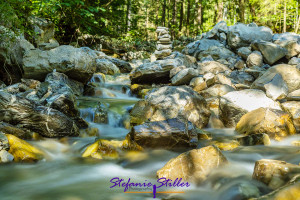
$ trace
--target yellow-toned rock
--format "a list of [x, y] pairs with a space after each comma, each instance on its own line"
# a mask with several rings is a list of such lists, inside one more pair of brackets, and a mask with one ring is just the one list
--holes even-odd
[[166, 177], [164, 178], [175, 180], [176, 178], [180, 179], [181, 178], [185, 181], [193, 182], [196, 183], [200, 183], [205, 180], [209, 173], [214, 169], [228, 163], [226, 158], [219, 149], [213, 146], [208, 146], [206, 147], [192, 150], [181, 154], [175, 158], [171, 159], [164, 167], [157, 171], [158, 178]]
[[300, 182], [297, 183], [286, 188], [278, 192], [275, 196], [274, 200], [299, 200], [300, 198]]
[[82, 155], [82, 157], [92, 157], [98, 159], [115, 159], [120, 158], [124, 153], [125, 155], [125, 151], [140, 151], [144, 149], [128, 137], [126, 137], [125, 140], [121, 141], [112, 140], [110, 141], [102, 139], [97, 140], [96, 142], [87, 147], [87, 148]]
[[6, 134], [6, 136], [8, 140], [10, 148], [8, 152], [14, 156], [14, 161], [19, 162], [31, 162], [40, 160], [44, 157], [44, 153], [40, 150], [33, 146], [27, 142], [16, 137], [10, 134]]
[[281, 138], [286, 136], [295, 134], [296, 130], [291, 117], [288, 113], [283, 111], [274, 109], [266, 108], [259, 108], [248, 113], [242, 116], [242, 117], [236, 126], [236, 131], [241, 134], [248, 135], [252, 134], [265, 133], [276, 140], [280, 140]]
[[214, 145], [217, 147], [221, 150], [228, 151], [232, 150], [240, 146], [239, 142], [235, 140], [230, 140], [232, 141], [221, 142], [217, 141], [213, 141], [209, 144]]
[[281, 104], [285, 111], [291, 114], [292, 118], [293, 118], [293, 122], [298, 133], [300, 133], [300, 101], [288, 101], [286, 102], [285, 102]]
[[252, 178], [255, 179], [266, 184], [267, 185], [272, 189], [276, 189], [284, 185], [295, 176], [295, 175], [300, 174], [300, 166], [294, 164], [288, 163], [284, 161], [267, 159], [261, 159], [263, 160], [256, 161]]
[[117, 148], [120, 144], [122, 142], [118, 141], [110, 141], [101, 139], [99, 140], [98, 140], [94, 143], [88, 147], [82, 155], [82, 157], [91, 157], [99, 159], [105, 158], [106, 159], [114, 159], [119, 157], [119, 154]]

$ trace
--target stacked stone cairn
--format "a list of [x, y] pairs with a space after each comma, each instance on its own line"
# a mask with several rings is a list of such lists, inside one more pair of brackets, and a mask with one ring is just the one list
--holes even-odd
[[154, 53], [156, 58], [158, 59], [162, 59], [168, 56], [172, 53], [172, 44], [171, 37], [169, 34], [169, 29], [165, 27], [157, 27], [157, 29], [156, 31], [158, 40], [156, 50]]

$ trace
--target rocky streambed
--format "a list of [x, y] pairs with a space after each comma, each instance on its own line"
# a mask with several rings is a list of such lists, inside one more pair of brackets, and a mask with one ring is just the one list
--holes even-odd
[[[162, 54], [153, 60], [136, 60], [129, 63], [122, 60], [110, 57], [101, 52], [86, 47], [78, 48], [66, 45], [60, 47], [54, 38], [54, 30], [48, 27], [37, 39], [38, 45], [34, 46], [24, 39], [4, 27], [0, 27], [0, 33], [8, 38], [0, 43], [1, 82], [0, 91], [0, 189], [1, 199], [152, 199], [154, 196], [159, 199], [299, 199], [300, 161], [300, 70], [299, 66], [300, 36], [292, 33], [274, 34], [268, 27], [259, 27], [255, 24], [238, 24], [228, 27], [225, 22], [220, 22], [210, 31], [202, 35], [201, 39], [187, 45], [182, 52], [170, 52], [168, 39], [168, 55]], [[159, 188], [132, 185], [126, 189], [126, 184], [112, 187], [117, 179], [130, 183], [156, 183], [159, 178], [170, 182]]]

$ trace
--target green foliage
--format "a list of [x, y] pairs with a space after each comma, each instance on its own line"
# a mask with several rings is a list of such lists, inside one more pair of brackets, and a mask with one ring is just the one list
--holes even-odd
[[[232, 25], [244, 19], [245, 23], [255, 22], [259, 25], [269, 26], [275, 32], [282, 32], [284, 29], [284, 5], [286, 5], [286, 31], [296, 31], [299, 18], [299, 3], [295, 0], [268, 0], [264, 1], [256, 0], [241, 1], [219, 0], [115, 0], [2, 0], [0, 3], [0, 24], [12, 29], [24, 31], [27, 37], [33, 36], [32, 27], [28, 22], [27, 18], [32, 15], [47, 19], [51, 21], [55, 24], [56, 32], [56, 36], [61, 44], [68, 44], [75, 41], [81, 36], [86, 34], [93, 35], [103, 35], [119, 39], [121, 42], [131, 44], [134, 46], [142, 40], [154, 40], [156, 36], [155, 31], [156, 27], [161, 26], [164, 21], [166, 26], [170, 28], [173, 39], [178, 39], [181, 37], [194, 37], [202, 33], [209, 31], [218, 21], [222, 20], [226, 21], [228, 25]], [[165, 12], [165, 18], [162, 16]]]

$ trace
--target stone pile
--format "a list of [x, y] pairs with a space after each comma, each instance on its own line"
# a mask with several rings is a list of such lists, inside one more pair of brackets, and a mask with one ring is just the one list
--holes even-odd
[[169, 34], [169, 29], [165, 27], [157, 27], [157, 29], [156, 31], [158, 40], [156, 50], [154, 53], [156, 58], [159, 59], [161, 59], [168, 56], [172, 53], [172, 44], [171, 37]]

